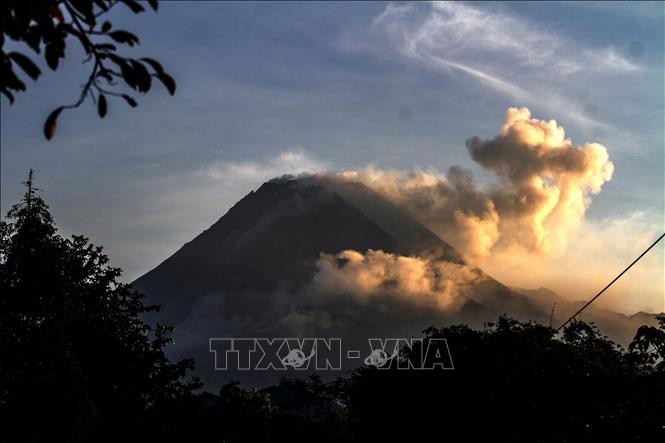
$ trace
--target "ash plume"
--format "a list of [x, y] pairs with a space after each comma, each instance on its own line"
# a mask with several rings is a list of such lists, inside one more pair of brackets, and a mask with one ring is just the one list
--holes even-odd
[[397, 171], [369, 167], [359, 171], [349, 171], [336, 174], [337, 179], [360, 181], [397, 204], [406, 208], [419, 220], [470, 258], [481, 258], [497, 252], [524, 252], [542, 255], [559, 255], [565, 250], [568, 240], [579, 228], [591, 201], [591, 195], [599, 193], [603, 184], [611, 179], [614, 168], [605, 147], [595, 142], [577, 146], [566, 136], [564, 129], [554, 120], [545, 121], [532, 118], [528, 108], [509, 108], [499, 134], [489, 141], [473, 136], [465, 143], [472, 159], [498, 178], [489, 189], [481, 189], [476, 185], [470, 172], [458, 167], [451, 167], [446, 174], [433, 170]]

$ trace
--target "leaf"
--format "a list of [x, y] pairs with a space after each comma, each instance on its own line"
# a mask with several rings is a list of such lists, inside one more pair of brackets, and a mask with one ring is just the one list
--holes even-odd
[[176, 84], [174, 80], [170, 75], [165, 73], [161, 73], [156, 75], [157, 77], [162, 83], [166, 88], [170, 94], [170, 95], [174, 95], [176, 88]]
[[149, 73], [143, 64], [135, 60], [130, 60], [135, 76], [136, 82], [136, 89], [140, 92], [146, 92], [150, 89], [151, 85], [151, 77]]
[[154, 11], [157, 11], [158, 9], [158, 1], [156, 0], [148, 0], [149, 5], [151, 6]]
[[134, 98], [131, 97], [131, 96], [124, 94], [123, 93], [122, 97], [128, 104], [130, 107], [134, 108], [138, 105]]
[[4, 80], [5, 85], [3, 85], [3, 89], [18, 91], [25, 91], [26, 89], [25, 83], [20, 80], [12, 70], [11, 70], [6, 73]]
[[121, 30], [118, 30], [111, 32], [107, 35], [117, 42], [127, 44], [130, 46], [134, 46], [134, 44], [138, 44], [139, 40], [137, 36], [127, 31]]
[[[41, 39], [41, 34], [37, 26], [33, 26], [26, 29], [24, 35], [23, 39], [29, 47], [35, 51], [36, 53], [40, 53], [41, 49], [40, 47]], [[0, 47], [2, 46], [0, 43]]]
[[48, 65], [52, 70], [56, 70], [58, 66], [59, 58], [59, 54], [54, 44], [47, 44], [45, 48], [45, 58]]
[[122, 2], [123, 3], [127, 6], [136, 14], [144, 11], [144, 9], [137, 1], [131, 0], [121, 0]]
[[107, 112], [107, 101], [104, 95], [100, 94], [98, 99], [97, 108], [99, 116], [103, 119], [106, 116]]
[[122, 75], [125, 82], [133, 89], [137, 89], [137, 82], [135, 74], [132, 66], [128, 63], [123, 61], [120, 65]]
[[11, 94], [8, 90], [2, 89], [2, 91], [1, 91], [8, 99], [10, 103], [10, 105], [14, 103], [14, 98], [13, 94]]
[[47, 140], [51, 140], [56, 133], [57, 123], [57, 119], [59, 115], [64, 108], [62, 106], [57, 108], [49, 114], [45, 122], [43, 131], [45, 136]]
[[112, 26], [112, 24], [108, 21], [104, 21], [101, 27], [101, 31], [105, 33], [111, 30]]
[[161, 64], [152, 58], [145, 57], [140, 59], [142, 61], [148, 64], [152, 67], [156, 74], [163, 74], [164, 70]]
[[41, 73], [40, 69], [35, 65], [33, 61], [24, 55], [18, 52], [11, 52], [8, 56], [17, 64], [19, 65], [24, 72], [34, 80], [38, 78]]

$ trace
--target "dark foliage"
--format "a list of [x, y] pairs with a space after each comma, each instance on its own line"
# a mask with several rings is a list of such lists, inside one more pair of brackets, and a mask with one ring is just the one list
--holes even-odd
[[[85, 61], [91, 66], [89, 76], [78, 98], [74, 103], [57, 107], [48, 116], [44, 125], [44, 135], [49, 140], [55, 135], [58, 117], [63, 110], [79, 107], [88, 97], [96, 106], [98, 115], [102, 118], [106, 116], [108, 109], [107, 97], [117, 97], [132, 107], [138, 106], [135, 98], [121, 91], [117, 84], [119, 79], [137, 93], [146, 93], [151, 89], [153, 78], [160, 81], [172, 96], [175, 92], [176, 85], [173, 79], [156, 60], [149, 58], [130, 58], [119, 54], [117, 44], [131, 46], [139, 45], [139, 38], [129, 31], [113, 28], [113, 23], [103, 18], [114, 5], [122, 4], [137, 14], [145, 11], [145, 3], [132, 0], [3, 0], [0, 5], [0, 92], [6, 96], [10, 103], [14, 103], [14, 93], [26, 90], [26, 85], [19, 75], [18, 68], [34, 81], [41, 75], [41, 71], [28, 55], [15, 51], [5, 52], [5, 39], [26, 44], [28, 49], [38, 55], [42, 53], [45, 61], [50, 69], [56, 70], [65, 55], [65, 50], [70, 37], [81, 46], [87, 57]], [[155, 12], [158, 8], [157, 0], [149, 0], [148, 4]]]
[[161, 325], [151, 326], [140, 319], [141, 314], [158, 308], [142, 304], [142, 296], [117, 280], [121, 270], [109, 266], [101, 247], [92, 246], [82, 235], [66, 239], [58, 235], [47, 206], [36, 193], [30, 173], [24, 199], [7, 214], [11, 222], [2, 222], [0, 249], [0, 431], [2, 441], [114, 441], [132, 436], [152, 439], [175, 432], [181, 421], [172, 418], [185, 417], [202, 402], [191, 394], [200, 384], [188, 375], [193, 366], [192, 361], [184, 360], [172, 363], [165, 357], [164, 348], [170, 341], [171, 328]]
[[[524, 323], [503, 317], [496, 323], [479, 332], [464, 326], [426, 329], [426, 338], [447, 338], [455, 364], [454, 371], [410, 371], [361, 369], [352, 376], [345, 390], [349, 416], [353, 417], [353, 432], [359, 440], [392, 436], [420, 439], [437, 435], [463, 435], [465, 440], [526, 441], [657, 441], [657, 436], [665, 436], [665, 372], [651, 360], [645, 360], [643, 351], [632, 348], [628, 353], [601, 335], [593, 325], [575, 321], [566, 328], [561, 338], [556, 337], [553, 329], [538, 324]], [[635, 339], [639, 342], [654, 339], [640, 331]], [[403, 353], [402, 358], [411, 358], [419, 352], [416, 348]], [[660, 335], [665, 331], [665, 318], [661, 318]], [[662, 346], [664, 342], [661, 335], [653, 345]]]
[[[424, 343], [433, 338], [447, 338], [455, 364], [455, 370], [397, 370], [397, 359], [383, 369], [360, 367], [348, 377], [324, 384], [318, 379], [285, 381], [262, 391], [243, 391], [235, 384], [224, 386], [218, 400], [225, 407], [218, 417], [226, 424], [219, 428], [227, 442], [242, 441], [500, 441], [523, 442], [600, 441], [661, 441], [665, 434], [665, 377], [661, 354], [665, 340], [665, 317], [659, 317], [660, 328], [642, 327], [627, 352], [604, 337], [593, 325], [577, 321], [570, 324], [560, 338], [552, 328], [502, 317], [496, 322], [479, 331], [463, 326], [426, 329]], [[400, 359], [420, 360], [421, 348], [402, 349]]]

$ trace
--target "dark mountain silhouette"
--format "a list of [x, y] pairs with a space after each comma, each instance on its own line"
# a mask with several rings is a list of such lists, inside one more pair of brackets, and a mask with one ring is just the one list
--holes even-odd
[[457, 263], [463, 263], [463, 258], [455, 249], [424, 226], [405, 211], [376, 193], [362, 183], [338, 180], [326, 175], [319, 175], [298, 179], [301, 183], [321, 186], [337, 194], [360, 211], [369, 219], [388, 232], [405, 246], [407, 254], [430, 257]]
[[280, 287], [286, 290], [295, 289], [311, 278], [315, 270], [315, 262], [321, 253], [334, 253], [347, 249], [367, 250], [374, 249], [397, 253], [407, 253], [407, 249], [393, 237], [336, 194], [320, 186], [304, 185], [294, 180], [268, 182], [242, 199], [214, 224], [154, 269], [134, 282], [135, 287], [149, 296], [150, 301], [164, 305], [170, 320], [180, 320], [197, 298], [207, 293], [232, 292], [270, 292]]
[[[474, 278], [461, 294], [463, 304], [448, 312], [398, 300], [379, 303], [358, 302], [352, 298], [327, 298], [312, 291], [310, 283], [317, 270], [316, 264], [321, 253], [334, 254], [347, 249], [363, 252], [375, 250], [448, 262], [466, 266], [461, 254], [403, 210], [360, 183], [337, 181], [327, 176], [297, 178], [285, 177], [268, 182], [242, 199], [214, 224], [158, 266], [134, 282], [134, 287], [148, 296], [148, 302], [163, 306], [158, 320], [177, 326], [177, 342], [172, 356], [195, 356], [205, 381], [207, 368], [212, 367], [208, 343], [210, 337], [344, 336], [346, 340], [366, 341], [368, 336], [407, 337], [417, 335], [427, 326], [465, 323], [477, 327], [506, 313], [516, 318], [548, 324], [553, 302], [558, 304], [551, 322], [556, 326], [574, 312], [578, 305], [544, 289], [533, 291], [511, 289], [476, 268], [471, 268]], [[628, 317], [591, 307], [584, 313], [621, 344], [630, 341], [637, 327], [645, 319]]]
[[[315, 271], [315, 263], [321, 253], [335, 253], [347, 249], [364, 252], [370, 249], [405, 255], [420, 256], [463, 264], [462, 255], [398, 207], [360, 183], [340, 182], [322, 177], [298, 179], [285, 178], [268, 182], [242, 199], [214, 224], [158, 266], [134, 282], [135, 287], [149, 296], [149, 301], [163, 305], [170, 320], [179, 320], [198, 297], [205, 294], [231, 291], [238, 292], [265, 292], [277, 289], [294, 290], [310, 279]], [[525, 297], [490, 278], [479, 270], [483, 288], [476, 295], [486, 301], [471, 300], [471, 311], [493, 315], [511, 306], [527, 309], [532, 304]], [[484, 296], [503, 298], [498, 304]], [[540, 310], [532, 308], [534, 316]]]

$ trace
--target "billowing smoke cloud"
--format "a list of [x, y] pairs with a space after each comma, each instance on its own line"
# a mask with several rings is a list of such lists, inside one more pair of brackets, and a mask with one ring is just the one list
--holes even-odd
[[395, 297], [423, 306], [444, 310], [454, 310], [463, 304], [465, 295], [477, 280], [484, 278], [478, 270], [459, 264], [398, 255], [380, 251], [369, 250], [365, 253], [351, 250], [346, 250], [334, 255], [322, 254], [317, 264], [318, 271], [313, 279], [313, 285], [321, 292], [331, 294], [348, 295], [355, 298], [362, 303], [373, 303], [380, 297]]
[[604, 146], [594, 143], [576, 146], [565, 135], [565, 131], [554, 120], [544, 121], [532, 118], [527, 108], [509, 108], [499, 135], [491, 140], [482, 140], [474, 136], [467, 141], [467, 148], [473, 160], [498, 177], [498, 181], [490, 190], [481, 190], [474, 183], [470, 172], [457, 167], [451, 167], [445, 175], [435, 171], [386, 171], [370, 168], [337, 174], [340, 179], [360, 181], [407, 209], [437, 234], [450, 242], [469, 257], [483, 257], [495, 252], [525, 252], [557, 255], [565, 250], [568, 238], [577, 231], [591, 202], [590, 195], [600, 192], [603, 183], [610, 180], [614, 169]]
[[[438, 323], [452, 315], [459, 321], [460, 310], [467, 302], [488, 297], [494, 288], [485, 286], [491, 280], [477, 268], [448, 262], [436, 261], [373, 250], [362, 252], [346, 250], [335, 254], [321, 253], [313, 278], [296, 290], [279, 287], [267, 292], [241, 291], [227, 291], [220, 293], [209, 293], [198, 298], [189, 312], [178, 312], [172, 321], [181, 325], [180, 339], [186, 346], [190, 336], [194, 340], [209, 333], [196, 333], [192, 332], [214, 330], [217, 335], [311, 336], [343, 334], [348, 331], [368, 327], [372, 330], [382, 330], [384, 334], [403, 328], [410, 333], [417, 333], [425, 326]], [[464, 319], [477, 324], [495, 318], [495, 312], [487, 310], [478, 319], [476, 311]]]
[[346, 180], [359, 181], [380, 193], [395, 203], [407, 209], [419, 220], [442, 238], [449, 242], [461, 252], [474, 256], [486, 255], [498, 240], [499, 234], [498, 230], [499, 218], [493, 203], [487, 195], [475, 186], [470, 173], [458, 167], [451, 167], [445, 175], [435, 170], [417, 171], [379, 170], [371, 166], [362, 170], [339, 173], [337, 177]]

